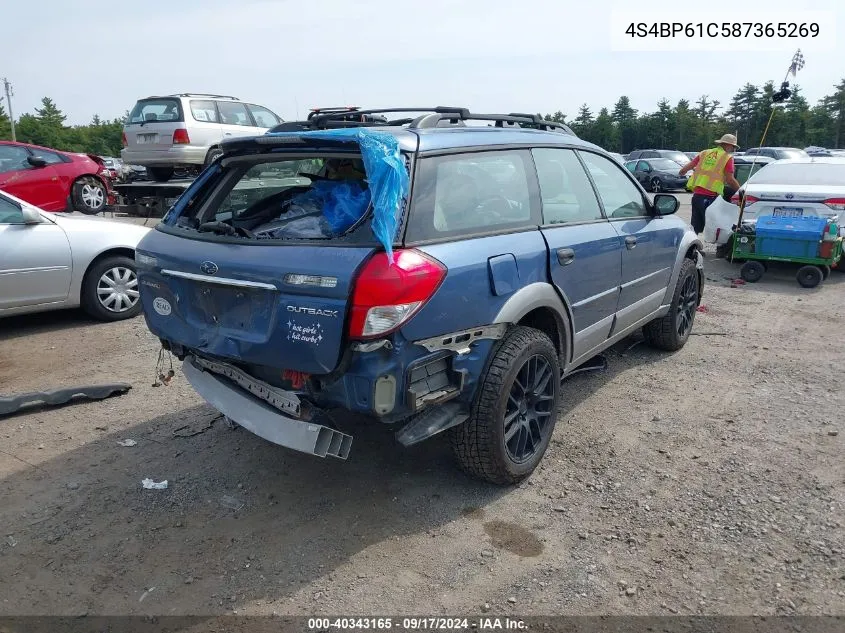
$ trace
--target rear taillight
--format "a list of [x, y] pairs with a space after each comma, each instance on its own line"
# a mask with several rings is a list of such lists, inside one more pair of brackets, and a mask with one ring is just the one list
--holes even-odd
[[396, 330], [409, 320], [434, 294], [444, 279], [447, 271], [441, 263], [416, 250], [400, 250], [394, 252], [392, 266], [386, 253], [378, 253], [367, 262], [356, 279], [353, 293], [349, 336], [355, 339], [366, 339], [385, 335]]
[[824, 204], [830, 208], [837, 211], [845, 211], [845, 198], [832, 198], [824, 201]]
[[[738, 191], [731, 197], [730, 201], [734, 204], [739, 205], [741, 197], [744, 195], [742, 191]], [[745, 195], [745, 207], [756, 202], [760, 199], [751, 195]]]
[[189, 136], [187, 130], [183, 128], [174, 130], [172, 138], [172, 144], [189, 144], [190, 142]]
[[127, 138], [125, 132], [123, 132], [122, 135], [122, 146], [127, 148], [128, 144]]

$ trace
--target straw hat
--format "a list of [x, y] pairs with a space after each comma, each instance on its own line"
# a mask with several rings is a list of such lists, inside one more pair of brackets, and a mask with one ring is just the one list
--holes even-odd
[[737, 143], [737, 137], [732, 134], [725, 134], [719, 139], [714, 142], [717, 144], [723, 144], [732, 145], [733, 147], [738, 149], [739, 147]]

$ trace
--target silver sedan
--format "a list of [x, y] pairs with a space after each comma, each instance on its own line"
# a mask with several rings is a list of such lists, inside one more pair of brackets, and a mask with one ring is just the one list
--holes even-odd
[[140, 310], [134, 254], [136, 245], [150, 229], [130, 224], [93, 217], [48, 213], [6, 193], [0, 192], [0, 317], [57, 309], [81, 307], [94, 318], [105, 321], [114, 321], [136, 316]]

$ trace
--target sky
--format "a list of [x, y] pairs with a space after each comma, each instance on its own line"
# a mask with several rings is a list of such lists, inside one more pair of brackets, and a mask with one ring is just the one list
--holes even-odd
[[[68, 117], [68, 124], [87, 124], [95, 113], [106, 119], [122, 116], [139, 98], [159, 94], [198, 92], [231, 95], [266, 106], [287, 120], [305, 116], [310, 107], [352, 105], [367, 107], [459, 105], [481, 112], [564, 112], [571, 120], [584, 102], [596, 113], [601, 106], [611, 108], [620, 95], [627, 95], [636, 110], [652, 111], [664, 96], [672, 103], [705, 95], [726, 105], [744, 83], [781, 82], [797, 47], [801, 47], [807, 64], [794, 81], [812, 105], [845, 77], [845, 9], [842, 0], [808, 0], [802, 3], [780, 0], [698, 3], [547, 0], [516, 2], [512, 0], [309, 0], [145, 0], [131, 3], [100, 0], [43, 0], [39, 2], [0, 0], [3, 27], [0, 74], [14, 85], [13, 107], [16, 116], [33, 110], [44, 96], [50, 96]], [[820, 36], [814, 39], [720, 40], [709, 38], [674, 38], [634, 40], [623, 35], [630, 18], [643, 22], [820, 21]]]

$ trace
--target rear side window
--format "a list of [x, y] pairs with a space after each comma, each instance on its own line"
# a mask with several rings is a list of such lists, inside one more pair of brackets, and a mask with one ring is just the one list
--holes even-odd
[[32, 154], [36, 157], [41, 158], [47, 162], [47, 164], [54, 164], [61, 163], [65, 162], [60, 155], [54, 152], [46, 150], [40, 149], [32, 148]]
[[604, 219], [593, 188], [583, 167], [572, 149], [537, 148], [532, 151], [536, 165], [540, 189], [544, 224], [563, 224], [599, 220]]
[[514, 229], [538, 225], [532, 218], [531, 205], [531, 187], [528, 179], [530, 156], [526, 151], [491, 151], [422, 158], [418, 165], [406, 240], [419, 241], [451, 237], [457, 237], [508, 229]]
[[197, 121], [202, 122], [218, 123], [217, 109], [213, 100], [190, 100], [190, 107], [193, 118]]
[[182, 110], [179, 100], [174, 98], [157, 98], [153, 99], [146, 99], [138, 101], [129, 116], [128, 123], [133, 124], [156, 122], [180, 122], [184, 121]]
[[276, 115], [266, 108], [256, 105], [250, 105], [248, 107], [255, 121], [256, 126], [264, 128], [271, 128], [279, 124], [281, 121]]
[[219, 110], [221, 123], [227, 125], [249, 126], [253, 125], [244, 103], [220, 101], [217, 104]]

